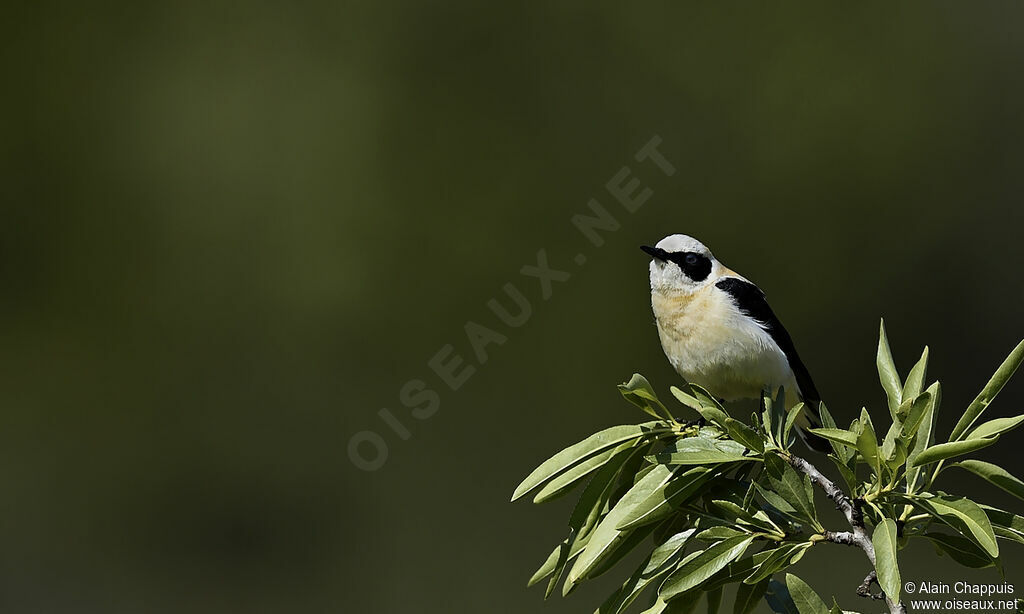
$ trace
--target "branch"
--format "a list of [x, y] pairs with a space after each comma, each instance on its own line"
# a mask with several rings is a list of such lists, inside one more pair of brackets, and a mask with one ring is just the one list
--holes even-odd
[[886, 598], [884, 593], [881, 592], [876, 594], [871, 593], [870, 587], [873, 582], [877, 584], [877, 574], [873, 569], [865, 578], [861, 585], [856, 590], [857, 594], [862, 597], [878, 600], [882, 600]]
[[[812, 483], [821, 489], [844, 515], [852, 530], [848, 532], [825, 532], [824, 536], [826, 541], [858, 547], [862, 549], [874, 568], [876, 558], [872, 540], [865, 528], [860, 500], [851, 498], [809, 462], [788, 452], [780, 454], [793, 468], [809, 477]], [[893, 602], [888, 596], [884, 596], [891, 614], [906, 614], [906, 607], [900, 602]], [[875, 574], [873, 570], [865, 580], [867, 589], [863, 583], [857, 590], [859, 595], [862, 589], [870, 595], [870, 583], [875, 580]]]

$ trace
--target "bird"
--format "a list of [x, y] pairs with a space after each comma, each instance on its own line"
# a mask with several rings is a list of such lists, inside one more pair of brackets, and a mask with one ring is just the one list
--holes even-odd
[[702, 386], [721, 400], [759, 399], [766, 388], [774, 392], [783, 387], [788, 393], [788, 410], [801, 399], [806, 405], [795, 423], [804, 442], [814, 451], [827, 452], [832, 449], [827, 441], [805, 430], [821, 426], [817, 411], [821, 400], [818, 391], [789, 334], [769, 305], [763, 292], [758, 286], [721, 263], [702, 242], [687, 235], [675, 234], [666, 237], [653, 246], [640, 246], [652, 259], [649, 266], [652, 307], [662, 347], [671, 365], [685, 381]]

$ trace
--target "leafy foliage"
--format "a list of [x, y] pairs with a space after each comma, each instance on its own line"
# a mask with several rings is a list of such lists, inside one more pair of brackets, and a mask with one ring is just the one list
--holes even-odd
[[[979, 422], [983, 413], [1024, 359], [1024, 341], [1012, 352], [960, 419], [947, 441], [937, 442], [935, 427], [942, 391], [938, 381], [925, 388], [928, 348], [903, 380], [896, 368], [882, 324], [877, 355], [878, 376], [886, 395], [889, 427], [877, 428], [867, 408], [846, 428], [839, 428], [825, 406], [805, 409], [801, 403], [786, 411], [785, 391], [765, 391], [759, 411], [746, 420], [730, 414], [712, 392], [691, 384], [670, 389], [674, 399], [697, 414], [691, 421], [680, 421], [639, 373], [618, 387], [623, 396], [655, 420], [605, 429], [557, 453], [534, 470], [515, 490], [513, 501], [535, 491], [534, 502], [541, 503], [582, 487], [565, 536], [529, 581], [531, 585], [547, 580], [546, 597], [561, 583], [564, 596], [584, 581], [608, 572], [635, 550], [647, 552], [636, 568], [597, 610], [597, 614], [624, 613], [647, 592], [644, 614], [690, 613], [703, 597], [712, 613], [720, 610], [723, 586], [737, 584], [733, 614], [748, 614], [763, 599], [774, 612], [813, 614], [842, 611], [834, 601], [831, 607], [802, 580], [786, 571], [822, 543], [860, 543], [873, 563], [874, 573], [864, 582], [876, 581], [894, 611], [901, 611], [899, 553], [912, 538], [928, 540], [938, 552], [967, 567], [1000, 569], [1000, 542], [1024, 543], [1024, 517], [937, 490], [936, 483], [945, 468], [958, 467], [1024, 500], [1024, 483], [999, 466], [966, 457], [988, 446], [1024, 422], [1024, 415]], [[794, 420], [800, 411], [818, 409], [823, 427], [810, 431], [830, 442], [833, 451], [828, 456], [845, 489], [838, 488], [794, 452]], [[836, 501], [849, 501], [852, 532], [828, 531], [819, 518], [817, 504], [823, 494]]]

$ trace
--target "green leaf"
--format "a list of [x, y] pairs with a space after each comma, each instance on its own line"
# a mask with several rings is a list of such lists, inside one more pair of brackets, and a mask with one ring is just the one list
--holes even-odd
[[877, 438], [866, 408], [862, 410], [860, 421], [862, 429], [858, 436], [857, 445], [858, 450], [877, 476], [881, 477], [881, 457], [879, 453]]
[[987, 505], [980, 505], [984, 512], [989, 519], [993, 527], [995, 534], [1006, 539], [1019, 543], [1024, 544], [1024, 517], [1019, 516]]
[[684, 473], [677, 469], [669, 481], [659, 488], [652, 491], [648, 497], [630, 509], [622, 518], [618, 526], [619, 530], [627, 530], [662, 519], [667, 515], [671, 514], [676, 504], [685, 501], [707, 483], [717, 472], [713, 468], [701, 467], [696, 467]]
[[542, 484], [590, 456], [644, 436], [671, 432], [671, 429], [655, 427], [657, 423], [651, 422], [639, 425], [624, 425], [612, 427], [599, 432], [578, 443], [568, 447], [553, 456], [539, 466], [516, 488], [511, 501], [513, 502]]
[[807, 485], [798, 473], [785, 461], [775, 454], [765, 455], [765, 464], [773, 490], [783, 497], [792, 507], [800, 518], [810, 523], [819, 530], [823, 529], [818, 521], [812, 495], [808, 495]]
[[734, 603], [733, 614], [749, 614], [754, 611], [760, 601], [764, 596], [768, 587], [768, 579], [752, 585], [741, 583], [737, 589]]
[[955, 441], [932, 446], [924, 450], [917, 455], [912, 462], [914, 466], [923, 466], [928, 464], [946, 459], [964, 455], [986, 447], [992, 445], [997, 441], [998, 437], [983, 439], [974, 439], [959, 441]]
[[632, 511], [633, 507], [645, 501], [651, 493], [664, 486], [672, 478], [673, 470], [664, 466], [656, 466], [653, 470], [629, 489], [602, 520], [595, 529], [584, 551], [576, 560], [568, 575], [566, 582], [566, 591], [580, 580], [589, 576], [602, 561], [612, 554], [628, 535], [629, 531], [621, 531], [617, 528], [624, 517]]
[[733, 561], [741, 556], [755, 537], [747, 536], [730, 539], [714, 544], [689, 561], [683, 564], [671, 575], [666, 580], [659, 592], [666, 601], [699, 585]]
[[673, 416], [665, 406], [658, 398], [653, 388], [647, 379], [639, 373], [634, 373], [629, 382], [618, 385], [619, 392], [629, 401], [657, 419], [674, 420]]
[[[624, 534], [625, 538], [589, 572], [587, 578], [593, 578], [598, 577], [609, 570], [620, 561], [627, 556], [638, 546], [648, 539], [659, 525], [649, 525]], [[578, 585], [579, 581], [573, 582], [567, 579], [563, 586], [562, 595], [565, 596], [572, 592]]]
[[749, 535], [749, 531], [743, 531], [722, 525], [724, 526], [715, 526], [702, 531], [695, 536], [695, 539], [707, 542], [714, 542], [741, 536]]
[[775, 580], [770, 580], [765, 599], [771, 610], [777, 614], [800, 614], [786, 585]]
[[786, 584], [793, 601], [797, 608], [799, 614], [829, 614], [829, 608], [813, 589], [812, 589], [802, 580], [798, 577], [792, 574], [786, 574]]
[[672, 570], [681, 557], [686, 544], [694, 533], [694, 529], [688, 529], [671, 537], [664, 543], [656, 548], [652, 553], [636, 570], [626, 581], [601, 607], [596, 614], [617, 614], [627, 609], [640, 594], [650, 586], [661, 580], [666, 574]]
[[1024, 360], [1024, 340], [1015, 348], [1000, 366], [990, 380], [960, 418], [951, 434], [950, 441], [956, 441], [961, 439], [1001, 390], [1006, 383]]
[[987, 438], [999, 435], [1015, 428], [1022, 422], [1024, 422], [1024, 415], [1017, 415], [1019, 416], [1000, 418], [991, 420], [980, 425], [969, 432], [966, 436], [967, 440], [983, 438]]
[[961, 536], [929, 532], [923, 535], [930, 540], [940, 554], [945, 554], [961, 565], [971, 568], [984, 568], [995, 565], [995, 561], [991, 558], [972, 541]]
[[875, 567], [878, 583], [884, 593], [894, 602], [899, 602], [900, 598], [901, 582], [897, 556], [897, 527], [895, 521], [890, 518], [886, 518], [877, 524], [872, 535], [872, 542], [876, 556]]
[[787, 443], [789, 440], [790, 432], [795, 421], [801, 412], [805, 410], [805, 403], [797, 403], [791, 408], [787, 412], [783, 430], [782, 443]]
[[839, 471], [847, 487], [847, 491], [851, 493], [855, 491], [858, 485], [858, 481], [855, 473], [852, 467], [842, 461], [834, 456], [829, 455], [829, 459], [832, 461]]
[[531, 586], [550, 575], [554, 576], [549, 586], [549, 592], [557, 582], [567, 562], [573, 560], [585, 547], [607, 501], [611, 495], [620, 472], [630, 471], [630, 462], [638, 460], [636, 456], [644, 447], [632, 449], [621, 452], [593, 476], [581, 495], [571, 514], [569, 522], [570, 534], [568, 539], [562, 544], [571, 546], [568, 556], [564, 561], [560, 556], [563, 545], [556, 547], [549, 557], [535, 573], [527, 585]]
[[714, 440], [703, 437], [689, 437], [678, 441], [672, 446], [650, 458], [651, 462], [672, 465], [699, 465], [743, 461], [760, 460], [756, 457], [745, 456], [746, 448], [741, 444], [728, 440]]
[[879, 341], [876, 359], [876, 364], [881, 384], [886, 393], [890, 412], [895, 418], [897, 410], [902, 402], [902, 386], [900, 378], [894, 363], [885, 329], [884, 319], [880, 324]]
[[769, 579], [774, 574], [793, 564], [798, 555], [802, 556], [805, 551], [813, 545], [809, 542], [798, 544], [782, 545], [770, 551], [769, 555], [748, 577], [743, 580], [743, 584], [749, 585], [759, 583]]
[[680, 553], [682, 552], [686, 545], [696, 532], [695, 528], [690, 528], [675, 534], [669, 538], [652, 552], [643, 571], [643, 575], [648, 576], [666, 570], [669, 562]]
[[726, 430], [725, 422], [730, 417], [720, 402], [707, 390], [695, 384], [690, 384], [690, 388], [700, 405], [697, 410], [708, 422], [713, 423]]
[[[853, 444], [849, 446], [830, 441], [833, 449], [837, 457], [844, 463], [848, 462], [855, 454], [856, 444], [855, 439]], [[824, 402], [819, 404], [819, 413], [823, 427], [832, 429], [836, 429], [837, 425], [833, 417], [828, 410]]]
[[784, 387], [780, 387], [777, 392], [775, 400], [771, 404], [773, 431], [774, 438], [781, 446], [785, 447], [785, 442], [783, 435], [786, 413], [786, 392]]
[[632, 448], [636, 443], [636, 439], [611, 449], [599, 453], [588, 458], [555, 477], [545, 484], [537, 493], [533, 499], [534, 503], [542, 503], [553, 499], [569, 491], [580, 481], [599, 469], [623, 451]]
[[727, 418], [725, 422], [725, 427], [732, 438], [736, 441], [742, 444], [747, 448], [762, 454], [765, 448], [765, 444], [761, 436], [755, 431], [741, 422], [732, 418]]
[[1020, 499], [1024, 500], [1024, 482], [1012, 475], [1004, 469], [994, 464], [978, 460], [965, 460], [950, 466], [964, 468], [965, 469]]
[[[916, 435], [932, 404], [932, 395], [930, 391], [925, 391], [914, 396], [913, 400], [906, 403], [901, 408], [901, 437], [905, 442], [909, 443], [910, 439]], [[906, 407], [906, 412], [902, 411], [903, 407]]]
[[[858, 435], [850, 431], [836, 428], [811, 428], [807, 432], [818, 435], [832, 442], [841, 446], [849, 446], [850, 448], [857, 449]], [[834, 449], [838, 452], [837, 446], [833, 446]]]
[[929, 348], [925, 346], [921, 357], [908, 374], [901, 396], [904, 401], [912, 399], [921, 394], [926, 376], [929, 353]]
[[781, 533], [780, 529], [768, 520], [759, 518], [749, 511], [744, 509], [735, 503], [725, 500], [712, 500], [711, 505], [718, 508], [724, 513], [723, 517], [761, 530], [770, 533]]
[[922, 451], [934, 443], [934, 428], [936, 415], [941, 403], [941, 385], [936, 381], [926, 392], [930, 395], [930, 401], [926, 407], [913, 441], [913, 445], [908, 454], [908, 467], [906, 481], [906, 491], [912, 493], [916, 491], [918, 478], [922, 471], [920, 467], [913, 466], [913, 462]]
[[983, 509], [969, 499], [944, 496], [923, 497], [919, 496], [904, 496], [903, 499], [915, 507], [936, 518], [959, 532], [976, 543], [992, 558], [996, 558], [1000, 555], [991, 522]]

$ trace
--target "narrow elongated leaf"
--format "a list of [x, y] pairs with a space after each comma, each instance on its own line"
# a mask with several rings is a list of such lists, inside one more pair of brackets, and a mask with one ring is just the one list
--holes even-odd
[[698, 411], [703, 407], [699, 399], [698, 399], [689, 392], [674, 386], [670, 387], [670, 392], [684, 405], [695, 411]]
[[[583, 536], [577, 539], [571, 534], [569, 538], [557, 546], [545, 561], [535, 572], [529, 581], [527, 586], [532, 586], [551, 575], [561, 561], [562, 547], [571, 543], [570, 549], [566, 561], [572, 561], [585, 548], [588, 536]], [[554, 580], [557, 581], [557, 575]]]
[[997, 436], [1015, 428], [1024, 421], [1024, 415], [1017, 415], [1019, 416], [1000, 418], [991, 420], [980, 425], [973, 429], [966, 435], [965, 439], [969, 440]]
[[695, 536], [695, 539], [707, 542], [715, 542], [740, 536], [749, 535], [750, 531], [744, 531], [736, 529], [723, 525], [709, 528], [702, 531]]
[[570, 516], [569, 525], [580, 536], [588, 536], [595, 526], [607, 502], [612, 496], [621, 477], [635, 469], [642, 460], [639, 456], [645, 451], [646, 446], [638, 446], [621, 452], [601, 468], [591, 479], [581, 494]]
[[997, 441], [998, 437], [983, 439], [974, 439], [949, 442], [932, 446], [922, 451], [913, 459], [913, 466], [923, 466], [928, 464], [946, 459], [964, 455], [986, 447], [992, 445]]
[[743, 580], [743, 584], [749, 585], [758, 583], [770, 579], [772, 575], [786, 568], [792, 564], [797, 555], [802, 555], [804, 551], [813, 544], [809, 543], [782, 545], [770, 551], [769, 555], [748, 577]]
[[795, 507], [782, 496], [774, 491], [764, 487], [759, 484], [755, 483], [755, 487], [757, 491], [765, 500], [768, 504], [783, 514], [790, 517], [795, 521], [801, 523], [805, 521], [799, 516]]
[[533, 499], [534, 503], [542, 503], [553, 499], [567, 492], [592, 473], [598, 470], [621, 452], [635, 446], [638, 440], [632, 440], [614, 448], [593, 455], [556, 476], [545, 484], [537, 493]]
[[675, 534], [655, 549], [647, 561], [646, 565], [643, 569], [643, 575], [648, 576], [655, 574], [666, 569], [669, 562], [683, 550], [688, 542], [696, 534], [696, 529], [690, 528]]
[[670, 421], [674, 419], [672, 415], [662, 402], [658, 398], [653, 387], [645, 377], [635, 372], [629, 382], [617, 386], [622, 396], [653, 417]]
[[788, 445], [791, 430], [795, 421], [800, 414], [804, 411], [806, 407], [804, 403], [798, 403], [789, 409], [786, 415], [783, 431], [782, 442]]
[[626, 610], [641, 593], [649, 587], [662, 579], [678, 563], [687, 542], [694, 532], [693, 528], [673, 536], [655, 550], [636, 570], [617, 591], [606, 600], [595, 614], [617, 614]]
[[950, 441], [960, 440], [976, 421], [987, 407], [991, 403], [1024, 360], [1024, 342], [1022, 340], [1002, 363], [990, 380], [961, 417], [954, 428], [950, 437]]
[[786, 574], [786, 584], [793, 601], [797, 608], [799, 614], [829, 614], [829, 608], [816, 592], [802, 580], [798, 577], [792, 574]]
[[769, 521], [758, 517], [733, 502], [725, 500], [712, 500], [711, 505], [717, 507], [724, 513], [724, 517], [738, 522], [767, 532], [778, 532], [781, 530]]
[[784, 427], [786, 416], [786, 392], [784, 387], [780, 387], [777, 392], [776, 397], [771, 405], [773, 430], [773, 435], [778, 444], [784, 447], [785, 443], [783, 436]]
[[1006, 539], [1024, 544], [1024, 517], [1019, 516], [1003, 510], [986, 505], [980, 506], [990, 521], [996, 534]]
[[801, 477], [790, 465], [775, 454], [770, 454], [765, 456], [765, 463], [771, 483], [772, 489], [783, 497], [795, 511], [802, 520], [811, 523], [815, 528], [822, 529], [818, 522], [812, 495], [808, 495], [807, 485]]
[[901, 431], [900, 435], [904, 442], [908, 442], [918, 431], [922, 422], [927, 414], [932, 401], [932, 396], [930, 390], [917, 394], [909, 404], [905, 412], [901, 412]]
[[767, 579], [752, 585], [741, 583], [737, 589], [734, 603], [733, 614], [749, 614], [754, 611], [758, 604], [764, 596], [768, 587], [768, 581]]
[[925, 346], [921, 357], [908, 374], [902, 393], [902, 401], [912, 399], [921, 394], [926, 376], [929, 353], [929, 348]]
[[1020, 499], [1024, 500], [1024, 482], [1012, 475], [1004, 469], [994, 464], [978, 460], [971, 459], [950, 465], [954, 467], [959, 467], [971, 472]]
[[709, 422], [715, 424], [725, 430], [725, 426], [726, 420], [730, 417], [720, 402], [716, 399], [712, 393], [697, 385], [691, 383], [690, 387], [694, 397], [698, 400], [700, 405], [696, 410]]
[[653, 462], [671, 465], [700, 465], [752, 460], [760, 460], [756, 457], [745, 456], [746, 448], [740, 444], [729, 440], [715, 440], [702, 437], [691, 437], [677, 441], [675, 445], [649, 459]]
[[534, 470], [515, 490], [511, 500], [515, 501], [535, 488], [590, 456], [618, 446], [623, 443], [648, 435], [671, 432], [671, 429], [656, 427], [657, 423], [652, 422], [639, 425], [624, 425], [612, 427], [599, 432], [578, 443], [568, 447], [547, 460]]
[[900, 378], [894, 363], [885, 328], [883, 319], [880, 325], [878, 348], [876, 358], [876, 364], [881, 384], [886, 393], [891, 416], [896, 417], [897, 410], [902, 402], [902, 386]]
[[901, 580], [897, 557], [897, 527], [895, 521], [890, 518], [886, 518], [881, 522], [877, 524], [872, 535], [872, 542], [876, 556], [875, 567], [878, 583], [884, 593], [894, 602], [900, 602]]
[[741, 556], [755, 537], [747, 536], [730, 539], [716, 543], [703, 551], [696, 557], [681, 566], [666, 579], [659, 592], [664, 599], [669, 600], [699, 585], [733, 561]]
[[725, 425], [730, 436], [736, 441], [742, 444], [746, 447], [759, 453], [763, 453], [765, 448], [764, 441], [758, 433], [738, 420], [728, 418]]
[[970, 499], [945, 496], [921, 497], [901, 497], [915, 507], [936, 518], [959, 532], [979, 545], [990, 557], [995, 558], [999, 557], [999, 551], [992, 525], [985, 511]]
[[872, 468], [875, 474], [880, 476], [881, 457], [878, 448], [877, 437], [873, 428], [870, 418], [866, 409], [862, 409], [860, 421], [862, 430], [858, 436], [857, 447], [864, 459]]
[[[830, 441], [833, 449], [837, 457], [844, 463], [848, 462], [855, 454], [856, 444], [854, 439], [854, 443], [848, 447], [844, 444], [840, 444], [836, 442]], [[837, 424], [828, 410], [824, 402], [819, 404], [819, 413], [823, 427], [831, 429], [837, 429]]]
[[627, 491], [598, 525], [584, 551], [576, 560], [568, 575], [566, 582], [566, 591], [580, 580], [590, 575], [606, 557], [611, 555], [627, 536], [629, 532], [620, 531], [617, 527], [634, 506], [643, 502], [656, 490], [663, 487], [671, 478], [674, 472], [669, 467], [659, 465]]
[[829, 458], [839, 471], [847, 488], [847, 492], [854, 492], [858, 484], [858, 480], [853, 468], [830, 454]]
[[818, 435], [834, 443], [852, 448], [857, 450], [858, 435], [850, 431], [836, 428], [811, 428], [807, 432]]
[[676, 469], [671, 480], [666, 482], [663, 486], [652, 491], [646, 499], [631, 508], [622, 518], [618, 526], [619, 530], [626, 530], [656, 521], [672, 513], [675, 503], [684, 501], [695, 493], [717, 473], [712, 468], [702, 467], [696, 467], [685, 472], [680, 469]]
[[[660, 525], [648, 525], [624, 534], [625, 536], [607, 556], [603, 557], [600, 561], [589, 573], [587, 577], [592, 578], [598, 577], [608, 571], [650, 537], [651, 535]], [[562, 591], [563, 597], [577, 588], [579, 582], [569, 582], [567, 578]]]
[[970, 568], [984, 568], [995, 565], [995, 561], [972, 541], [961, 536], [929, 532], [924, 535], [929, 539], [940, 553], [944, 553], [958, 563]]
[[916, 492], [921, 471], [921, 467], [913, 466], [913, 462], [921, 452], [934, 443], [934, 427], [936, 420], [936, 415], [941, 403], [941, 385], [936, 381], [926, 392], [930, 394], [930, 401], [925, 408], [916, 435], [913, 439], [913, 445], [908, 454], [908, 465], [906, 481], [906, 491], [910, 493]]

